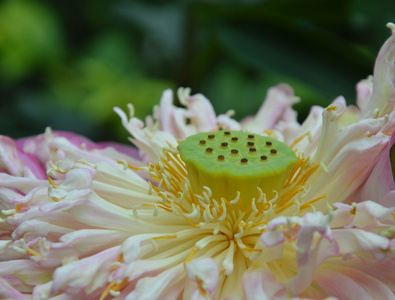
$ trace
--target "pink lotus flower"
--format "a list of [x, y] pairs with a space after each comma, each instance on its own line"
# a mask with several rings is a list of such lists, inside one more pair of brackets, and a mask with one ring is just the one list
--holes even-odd
[[[0, 137], [0, 299], [289, 299], [395, 299], [395, 188], [389, 160], [389, 151], [395, 140], [395, 75], [395, 25], [389, 25], [393, 33], [378, 55], [373, 77], [357, 84], [358, 107], [348, 106], [340, 96], [327, 108], [313, 107], [304, 124], [298, 124], [292, 105], [298, 101], [290, 87], [283, 84], [270, 89], [262, 106], [256, 115], [239, 123], [231, 118], [232, 112], [217, 116], [208, 100], [200, 94], [191, 96], [189, 89], [179, 89], [178, 96], [184, 108], [174, 107], [172, 91], [165, 91], [159, 105], [145, 123], [134, 117], [133, 107], [129, 105], [130, 117], [119, 109], [115, 109], [140, 152], [126, 146], [96, 144], [72, 134], [47, 131], [44, 135], [16, 141], [6, 137]], [[250, 153], [228, 169], [225, 175], [213, 175], [217, 167], [247, 150], [234, 146], [231, 152], [227, 141], [205, 152], [219, 154], [211, 170], [190, 159], [185, 149], [200, 147], [189, 142], [199, 137], [205, 135], [202, 146], [228, 135], [229, 144], [250, 137]], [[268, 146], [266, 155], [259, 155], [263, 163], [274, 161], [281, 165], [289, 162], [284, 172], [273, 166], [270, 170], [254, 169], [253, 155]], [[251, 174], [238, 176], [246, 165], [251, 166]], [[261, 139], [266, 139], [266, 146], [258, 144]], [[254, 171], [260, 174], [256, 185]], [[287, 151], [292, 153], [291, 158], [283, 156]]]

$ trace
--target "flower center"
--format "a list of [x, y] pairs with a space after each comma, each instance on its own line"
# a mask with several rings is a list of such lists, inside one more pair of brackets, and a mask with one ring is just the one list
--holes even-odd
[[258, 187], [268, 196], [275, 190], [280, 190], [291, 173], [298, 160], [292, 149], [284, 143], [269, 137], [238, 131], [226, 131], [199, 133], [189, 137], [180, 143], [178, 147], [181, 159], [185, 162], [191, 186], [195, 194], [200, 194], [203, 186], [209, 187], [212, 193], [213, 198], [218, 201], [222, 198], [229, 200], [233, 199], [239, 194], [244, 210], [250, 203], [252, 198], [256, 197]]

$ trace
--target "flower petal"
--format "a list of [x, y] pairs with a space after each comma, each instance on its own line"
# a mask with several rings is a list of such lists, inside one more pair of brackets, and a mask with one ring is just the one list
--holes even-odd
[[[381, 48], [377, 58], [374, 70], [373, 85], [372, 96], [369, 102], [366, 112], [370, 114], [369, 117], [376, 116], [381, 117], [392, 112], [394, 110], [395, 100], [394, 102], [395, 96], [395, 70], [394, 66], [395, 58], [395, 33], [393, 30], [391, 37], [387, 39], [387, 40]], [[377, 113], [374, 109], [378, 109]], [[394, 122], [394, 119], [389, 122]]]
[[386, 198], [389, 200], [385, 201], [384, 200], [385, 195], [394, 190], [395, 190], [394, 175], [393, 177], [390, 158], [390, 151], [395, 142], [395, 130], [392, 135], [391, 139], [383, 150], [379, 155], [379, 160], [375, 164], [373, 169], [370, 175], [367, 180], [358, 192], [356, 196], [357, 201], [373, 200], [378, 202], [387, 207], [391, 207], [395, 206], [395, 198]]
[[288, 109], [294, 104], [298, 102], [298, 98], [294, 96], [294, 92], [292, 88], [285, 84], [281, 84], [276, 86], [269, 89], [265, 100], [263, 104], [254, 118], [244, 121], [242, 121], [242, 125], [245, 129], [256, 132], [262, 132], [266, 129], [271, 128], [282, 119], [284, 112]]
[[186, 264], [186, 272], [189, 279], [196, 282], [200, 289], [209, 293], [213, 292], [217, 286], [218, 282], [219, 271], [218, 267], [216, 263], [213, 259], [209, 258], [205, 258], [203, 259], [199, 259], [193, 260], [189, 263]]
[[273, 299], [276, 294], [280, 291], [285, 289], [283, 285], [278, 282], [274, 277], [273, 274], [263, 269], [251, 269], [244, 273], [243, 280], [243, 287], [246, 299], [247, 300], [269, 300]]
[[134, 290], [124, 299], [129, 300], [141, 300], [164, 299], [178, 299], [178, 298], [182, 291], [183, 287], [180, 283], [185, 278], [183, 267], [182, 265], [178, 265], [177, 267], [171, 268], [163, 272], [156, 276], [152, 277], [147, 277], [143, 278], [138, 281]]
[[52, 295], [62, 291], [68, 294], [75, 294], [83, 290], [88, 294], [103, 286], [105, 284], [110, 273], [111, 265], [118, 260], [119, 254], [119, 247], [113, 247], [99, 253], [77, 261], [69, 263], [56, 269], [53, 275], [53, 283], [51, 289], [51, 293]]
[[395, 295], [387, 286], [377, 279], [356, 269], [350, 268], [343, 266], [334, 270], [328, 269], [322, 269], [318, 271], [315, 279], [327, 293], [340, 299], [389, 299], [395, 299]]

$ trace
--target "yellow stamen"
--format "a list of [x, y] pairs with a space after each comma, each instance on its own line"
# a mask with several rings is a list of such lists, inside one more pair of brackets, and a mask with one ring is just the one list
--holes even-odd
[[115, 291], [115, 292], [120, 290], [128, 283], [128, 279], [124, 279], [123, 281], [118, 284], [117, 285], [115, 281], [110, 282], [104, 291], [101, 295], [100, 300], [104, 300], [108, 295], [110, 292], [111, 291]]
[[186, 260], [185, 259], [185, 263], [186, 263], [190, 262], [199, 250], [200, 249], [196, 246], [195, 246], [188, 256]]
[[309, 132], [306, 132], [306, 133], [297, 138], [291, 143], [290, 147], [293, 148], [302, 140], [309, 135]]
[[17, 213], [18, 212], [19, 212], [21, 208], [22, 208], [24, 204], [20, 204], [18, 205], [17, 205], [15, 209]]
[[47, 174], [47, 179], [52, 187], [55, 188], [57, 188], [59, 185], [54, 182], [52, 178], [48, 175]]
[[195, 279], [197, 283], [198, 288], [201, 294], [205, 297], [207, 296], [207, 292], [206, 291], [203, 287], [203, 283], [201, 279], [200, 279], [196, 276], [195, 275]]
[[[135, 167], [129, 164], [126, 164], [129, 169], [140, 171], [145, 169], [141, 167]], [[125, 162], [121, 161], [117, 161], [118, 164], [125, 165]]]
[[172, 239], [177, 237], [177, 235], [173, 234], [175, 235], [168, 235], [155, 237], [151, 238], [154, 240], [165, 239]]
[[301, 210], [307, 208], [311, 206], [311, 204], [317, 202], [317, 201], [327, 197], [328, 196], [320, 196], [322, 197], [318, 197], [310, 201], [303, 204], [300, 208]]

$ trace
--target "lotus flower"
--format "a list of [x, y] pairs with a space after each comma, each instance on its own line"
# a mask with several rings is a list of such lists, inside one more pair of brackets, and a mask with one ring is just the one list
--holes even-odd
[[208, 100], [202, 94], [190, 95], [190, 89], [178, 89], [182, 109], [174, 106], [172, 90], [165, 91], [153, 114], [143, 122], [134, 116], [133, 106], [129, 105], [129, 116], [115, 107], [139, 152], [130, 147], [113, 144], [96, 144], [70, 133], [47, 132], [43, 135], [15, 141], [7, 137], [0, 138], [0, 204], [1, 208], [0, 271], [0, 297], [6, 299], [322, 299], [395, 299], [395, 191], [388, 153], [395, 140], [395, 68], [395, 25], [390, 24], [392, 35], [383, 46], [376, 61], [374, 76], [357, 84], [357, 106], [348, 106], [341, 96], [325, 109], [315, 105], [302, 125], [298, 123], [292, 105], [298, 101], [290, 86], [282, 84], [270, 89], [262, 106], [256, 115], [239, 122], [232, 119], [232, 111], [217, 116]]

